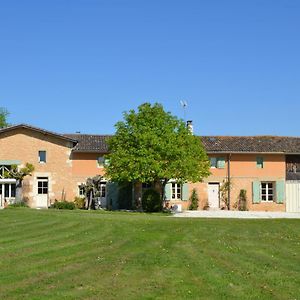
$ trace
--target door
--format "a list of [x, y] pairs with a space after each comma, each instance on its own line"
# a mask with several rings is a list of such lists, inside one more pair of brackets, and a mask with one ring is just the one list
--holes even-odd
[[36, 203], [36, 207], [41, 208], [47, 208], [48, 206], [48, 177], [38, 177], [37, 180], [37, 192]]
[[210, 208], [214, 209], [219, 208], [219, 183], [209, 183], [208, 186], [208, 198], [209, 208]]
[[100, 185], [100, 200], [101, 206], [102, 208], [106, 208], [107, 207], [106, 194], [106, 182], [101, 182]]
[[286, 211], [289, 212], [300, 212], [300, 181], [287, 181], [286, 184]]
[[7, 204], [10, 204], [14, 203], [16, 194], [16, 180], [14, 179], [0, 179], [0, 207], [4, 207], [6, 203]]

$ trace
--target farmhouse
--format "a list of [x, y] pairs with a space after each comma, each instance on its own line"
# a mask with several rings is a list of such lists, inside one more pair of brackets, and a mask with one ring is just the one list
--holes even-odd
[[[224, 208], [220, 193], [221, 187], [230, 180], [230, 187], [226, 192], [228, 202], [231, 209], [235, 209], [241, 190], [246, 191], [246, 203], [247, 209], [255, 211], [286, 211], [291, 212], [300, 211], [300, 137], [256, 136], [249, 137], [225, 136], [202, 136], [202, 141], [211, 162], [211, 175], [200, 183], [188, 183], [181, 185], [171, 180], [166, 187], [166, 204], [171, 205], [175, 204], [181, 205], [184, 210], [188, 208], [191, 191], [195, 188], [200, 198], [199, 209], [220, 209]], [[0, 130], [0, 207], [15, 200], [15, 180], [5, 176], [6, 172], [13, 165], [23, 166], [27, 162], [33, 164], [35, 168], [33, 175], [24, 179], [23, 186], [23, 196], [29, 206], [39, 208], [48, 208], [56, 199], [72, 201], [76, 196], [82, 196], [81, 184], [88, 178], [99, 174], [104, 176], [104, 155], [108, 153], [107, 141], [110, 135], [59, 134], [25, 124], [21, 124], [5, 128]], [[118, 208], [118, 193], [114, 190], [117, 186], [104, 180], [101, 184], [101, 192], [100, 199], [103, 206], [110, 202], [114, 208]]]

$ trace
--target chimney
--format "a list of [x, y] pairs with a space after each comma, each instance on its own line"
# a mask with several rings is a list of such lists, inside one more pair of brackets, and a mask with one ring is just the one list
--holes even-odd
[[193, 124], [192, 120], [188, 120], [186, 124], [188, 129], [189, 130], [192, 135], [193, 133]]

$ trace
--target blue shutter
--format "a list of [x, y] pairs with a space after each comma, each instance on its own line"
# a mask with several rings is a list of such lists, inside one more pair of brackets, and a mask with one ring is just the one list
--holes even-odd
[[261, 202], [260, 191], [260, 182], [258, 181], [253, 181], [252, 185], [253, 199], [253, 203], [259, 203]]
[[167, 183], [165, 186], [165, 200], [172, 200], [172, 183]]
[[118, 209], [118, 195], [119, 191], [118, 184], [114, 182], [107, 182], [106, 188], [107, 190], [106, 200], [107, 202], [107, 208], [112, 209]]
[[217, 168], [224, 169], [225, 167], [225, 158], [223, 157], [219, 157], [221, 158], [217, 158]]
[[182, 199], [183, 201], [187, 201], [189, 198], [189, 185], [188, 183], [184, 183], [182, 187]]
[[276, 181], [276, 202], [281, 204], [282, 203], [284, 202], [285, 194], [285, 181], [283, 180], [279, 180], [281, 181]]

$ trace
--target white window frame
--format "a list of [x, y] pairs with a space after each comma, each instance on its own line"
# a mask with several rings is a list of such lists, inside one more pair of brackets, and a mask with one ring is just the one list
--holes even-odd
[[177, 182], [172, 182], [171, 185], [171, 199], [174, 200], [182, 200], [182, 184], [176, 183]]
[[107, 194], [107, 182], [103, 181], [102, 181], [100, 183], [100, 196], [101, 198], [105, 198]]
[[[47, 151], [45, 150], [39, 150], [38, 153], [38, 159], [39, 163], [44, 164], [47, 162]], [[45, 153], [45, 159], [43, 162], [41, 159], [41, 155], [40, 155], [42, 152]]]
[[79, 183], [78, 188], [78, 196], [83, 198], [84, 196], [85, 198], [84, 188], [81, 183], [80, 185]]
[[[271, 182], [265, 182], [265, 181], [260, 183], [260, 197], [262, 202], [275, 202], [275, 183], [270, 181]], [[263, 193], [263, 184], [265, 184], [265, 193]], [[272, 193], [270, 194], [269, 195], [269, 190], [272, 190]], [[270, 200], [269, 201], [269, 196], [272, 196], [272, 199]], [[263, 198], [263, 194], [266, 198], [264, 201]], [[273, 185], [272, 186], [270, 189], [269, 185]]]

